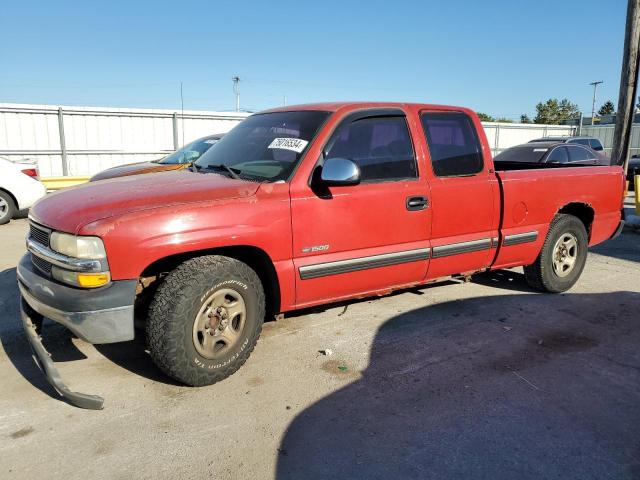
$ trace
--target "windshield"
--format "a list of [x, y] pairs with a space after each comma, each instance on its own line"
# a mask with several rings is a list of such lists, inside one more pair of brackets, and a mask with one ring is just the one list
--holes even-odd
[[513, 147], [505, 150], [494, 157], [494, 162], [516, 162], [535, 163], [539, 163], [549, 149], [548, 147], [543, 147], [521, 146], [519, 147]]
[[329, 112], [313, 111], [290, 111], [259, 114], [249, 117], [238, 125], [222, 138], [214, 148], [205, 153], [195, 164], [198, 169], [206, 173], [207, 170], [223, 173], [231, 170], [240, 177], [262, 181], [270, 181], [287, 180], [323, 123], [329, 116]]
[[175, 152], [165, 157], [158, 162], [162, 164], [180, 164], [191, 163], [199, 158], [212, 146], [220, 140], [216, 138], [203, 138], [205, 139], [200, 139], [188, 144]]

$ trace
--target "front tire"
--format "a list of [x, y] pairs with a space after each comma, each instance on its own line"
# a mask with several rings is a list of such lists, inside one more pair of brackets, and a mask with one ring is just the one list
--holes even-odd
[[559, 214], [552, 221], [540, 254], [533, 264], [524, 267], [526, 281], [531, 287], [544, 292], [557, 293], [563, 292], [571, 288], [578, 280], [584, 268], [586, 262], [588, 245], [588, 236], [584, 224], [577, 218], [571, 215]]
[[17, 208], [13, 199], [9, 194], [3, 191], [0, 191], [0, 225], [8, 223], [15, 215]]
[[186, 385], [195, 386], [210, 385], [226, 378], [236, 372], [246, 361], [255, 347], [261, 332], [265, 314], [265, 299], [263, 287], [256, 272], [243, 262], [232, 258], [212, 255], [187, 260], [166, 276], [156, 293], [150, 305], [147, 326], [147, 342], [152, 359], [163, 372]]

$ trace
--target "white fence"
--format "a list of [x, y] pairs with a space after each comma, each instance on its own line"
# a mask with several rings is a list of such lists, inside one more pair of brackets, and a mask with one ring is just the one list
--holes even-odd
[[[602, 142], [605, 152], [610, 156], [612, 149], [615, 125], [611, 124], [612, 125], [605, 125], [583, 126], [581, 130], [581, 135], [586, 135], [596, 137]], [[640, 154], [640, 125], [635, 124], [632, 126], [629, 150], [631, 155]]]
[[250, 114], [240, 112], [231, 112], [184, 111], [184, 113], [168, 110], [144, 109], [127, 109], [14, 104], [0, 104], [0, 156], [13, 161], [28, 159], [37, 161], [42, 177], [91, 175], [106, 168], [125, 163], [157, 159], [195, 139], [210, 134], [226, 132]]
[[551, 136], [571, 136], [575, 134], [576, 127], [568, 125], [518, 124], [512, 123], [482, 122], [487, 138], [488, 142], [492, 150], [493, 156], [505, 149], [519, 144], [526, 143], [531, 140], [537, 138]]
[[[183, 113], [171, 110], [141, 109], [127, 109], [16, 104], [0, 104], [0, 156], [15, 161], [27, 159], [36, 160], [42, 177], [91, 175], [107, 168], [121, 164], [156, 159], [195, 139], [209, 134], [226, 132], [250, 114], [238, 112], [187, 111]], [[498, 153], [504, 149], [540, 137], [554, 135], [573, 135], [574, 126], [520, 124], [485, 122], [484, 126], [493, 154]]]

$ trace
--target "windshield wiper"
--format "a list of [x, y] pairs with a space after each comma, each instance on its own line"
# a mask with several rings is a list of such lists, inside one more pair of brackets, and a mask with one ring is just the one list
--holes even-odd
[[241, 173], [241, 170], [232, 168], [224, 164], [219, 164], [215, 165], [207, 165], [206, 167], [207, 169], [216, 170], [224, 170], [228, 172], [233, 178], [238, 180], [242, 180], [240, 176], [237, 174]]

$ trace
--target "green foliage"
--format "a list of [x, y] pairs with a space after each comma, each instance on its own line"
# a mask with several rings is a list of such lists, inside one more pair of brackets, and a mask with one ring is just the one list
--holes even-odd
[[479, 112], [477, 112], [477, 114], [481, 121], [490, 122], [491, 122], [495, 121], [493, 117], [485, 113]]
[[559, 99], [552, 98], [543, 103], [538, 103], [536, 106], [537, 115], [534, 119], [534, 123], [539, 124], [559, 124], [561, 121], [579, 117], [580, 113], [577, 105], [572, 103], [567, 99], [557, 100]]
[[520, 123], [525, 124], [529, 124], [533, 123], [529, 116], [526, 114], [522, 114], [520, 117]]
[[513, 123], [513, 120], [510, 119], [505, 117], [499, 117], [494, 120], [496, 122], [509, 123]]
[[610, 115], [614, 113], [615, 109], [615, 107], [612, 101], [608, 100], [602, 105], [598, 111], [598, 115]]

